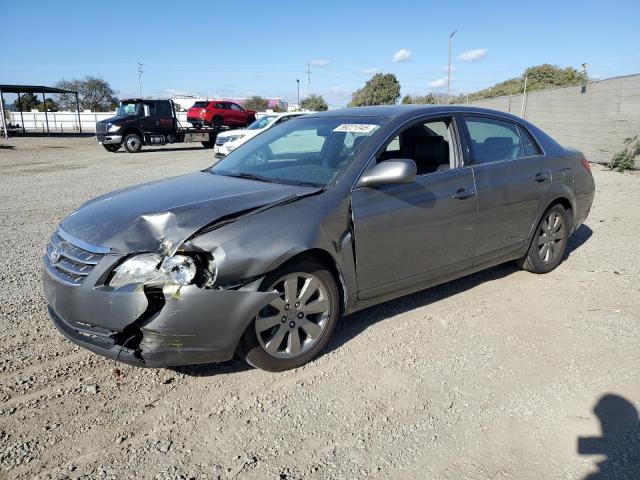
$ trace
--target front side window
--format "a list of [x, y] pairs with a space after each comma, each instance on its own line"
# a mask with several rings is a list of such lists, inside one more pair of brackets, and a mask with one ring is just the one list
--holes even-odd
[[465, 121], [471, 142], [471, 151], [473, 163], [485, 163], [506, 160], [514, 160], [525, 156], [517, 126], [512, 123], [490, 118], [474, 117], [465, 117]]
[[380, 127], [386, 119], [377, 117], [330, 117], [326, 118], [302, 118], [292, 122], [287, 122], [275, 128], [267, 130], [239, 147], [214, 166], [208, 170], [214, 174], [243, 177], [278, 183], [325, 186], [336, 180], [354, 158], [361, 145], [368, 140]]
[[137, 112], [137, 108], [139, 104], [138, 102], [122, 102], [118, 105], [116, 115], [119, 116], [135, 116]]
[[456, 152], [453, 129], [453, 120], [450, 116], [417, 123], [407, 128], [389, 142], [385, 149], [377, 158], [378, 163], [387, 160], [396, 158], [411, 159], [416, 163], [417, 173], [419, 175], [449, 170], [456, 164]]
[[239, 106], [237, 104], [231, 103], [230, 106], [231, 109], [237, 111], [243, 111], [243, 109]]

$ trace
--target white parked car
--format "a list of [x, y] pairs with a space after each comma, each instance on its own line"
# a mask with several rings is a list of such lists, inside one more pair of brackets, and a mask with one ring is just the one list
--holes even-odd
[[260, 117], [251, 124], [245, 129], [238, 129], [222, 132], [217, 135], [214, 150], [215, 157], [224, 157], [239, 146], [243, 144], [260, 133], [274, 126], [299, 116], [304, 115], [311, 112], [290, 112], [286, 113], [274, 113], [265, 115]]

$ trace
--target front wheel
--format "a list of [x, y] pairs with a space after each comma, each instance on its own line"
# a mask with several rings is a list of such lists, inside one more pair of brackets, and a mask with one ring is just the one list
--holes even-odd
[[125, 150], [129, 153], [137, 153], [141, 150], [142, 146], [142, 141], [140, 136], [136, 134], [129, 134], [125, 136], [124, 143], [123, 141]]
[[557, 267], [562, 260], [565, 252], [569, 235], [570, 223], [569, 216], [566, 210], [562, 205], [556, 204], [547, 210], [542, 217], [538, 225], [526, 256], [520, 262], [520, 266], [526, 270], [535, 273], [548, 273]]
[[255, 367], [272, 372], [277, 372], [299, 367], [315, 358], [328, 343], [339, 317], [339, 297], [336, 283], [331, 272], [315, 260], [303, 260], [285, 266], [268, 275], [261, 285], [261, 291], [272, 291], [278, 293], [278, 297], [262, 309], [243, 335], [241, 342], [241, 348], [247, 362]]
[[118, 151], [120, 149], [121, 145], [122, 144], [103, 144], [104, 149], [112, 153], [114, 153]]

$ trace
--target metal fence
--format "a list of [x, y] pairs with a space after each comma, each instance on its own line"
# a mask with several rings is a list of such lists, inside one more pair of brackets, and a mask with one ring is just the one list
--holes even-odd
[[561, 144], [581, 150], [589, 160], [604, 163], [608, 162], [616, 152], [622, 150], [624, 139], [640, 134], [640, 74], [636, 74], [589, 83], [585, 87], [577, 86], [531, 92], [526, 95], [523, 103], [523, 95], [504, 96], [473, 102], [470, 105], [508, 112], [525, 118], [548, 133]]
[[[44, 112], [21, 112], [11, 111], [8, 122], [14, 125], [24, 125], [25, 130], [29, 132], [46, 132], [46, 120]], [[64, 133], [72, 133], [79, 132], [78, 119], [76, 112], [48, 112], [48, 116], [49, 128], [51, 132]], [[111, 112], [81, 112], [80, 117], [83, 132], [95, 132], [95, 126], [97, 122], [115, 116], [115, 111]], [[178, 120], [185, 126], [187, 126], [187, 112], [177, 112]]]

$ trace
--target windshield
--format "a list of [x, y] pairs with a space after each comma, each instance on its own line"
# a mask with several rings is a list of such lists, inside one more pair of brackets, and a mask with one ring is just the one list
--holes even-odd
[[136, 116], [136, 109], [139, 103], [137, 102], [122, 102], [118, 105], [116, 115], [119, 116]]
[[363, 144], [382, 124], [385, 118], [375, 117], [320, 117], [318, 118], [302, 118], [281, 124], [276, 128], [269, 129], [239, 147], [209, 169], [211, 173], [222, 175], [237, 176], [278, 183], [319, 186], [323, 187], [334, 181], [352, 160]]
[[277, 117], [275, 116], [263, 116], [256, 120], [248, 127], [247, 126], [247, 130], [254, 130], [261, 129], [265, 128], [268, 124], [272, 123]]

